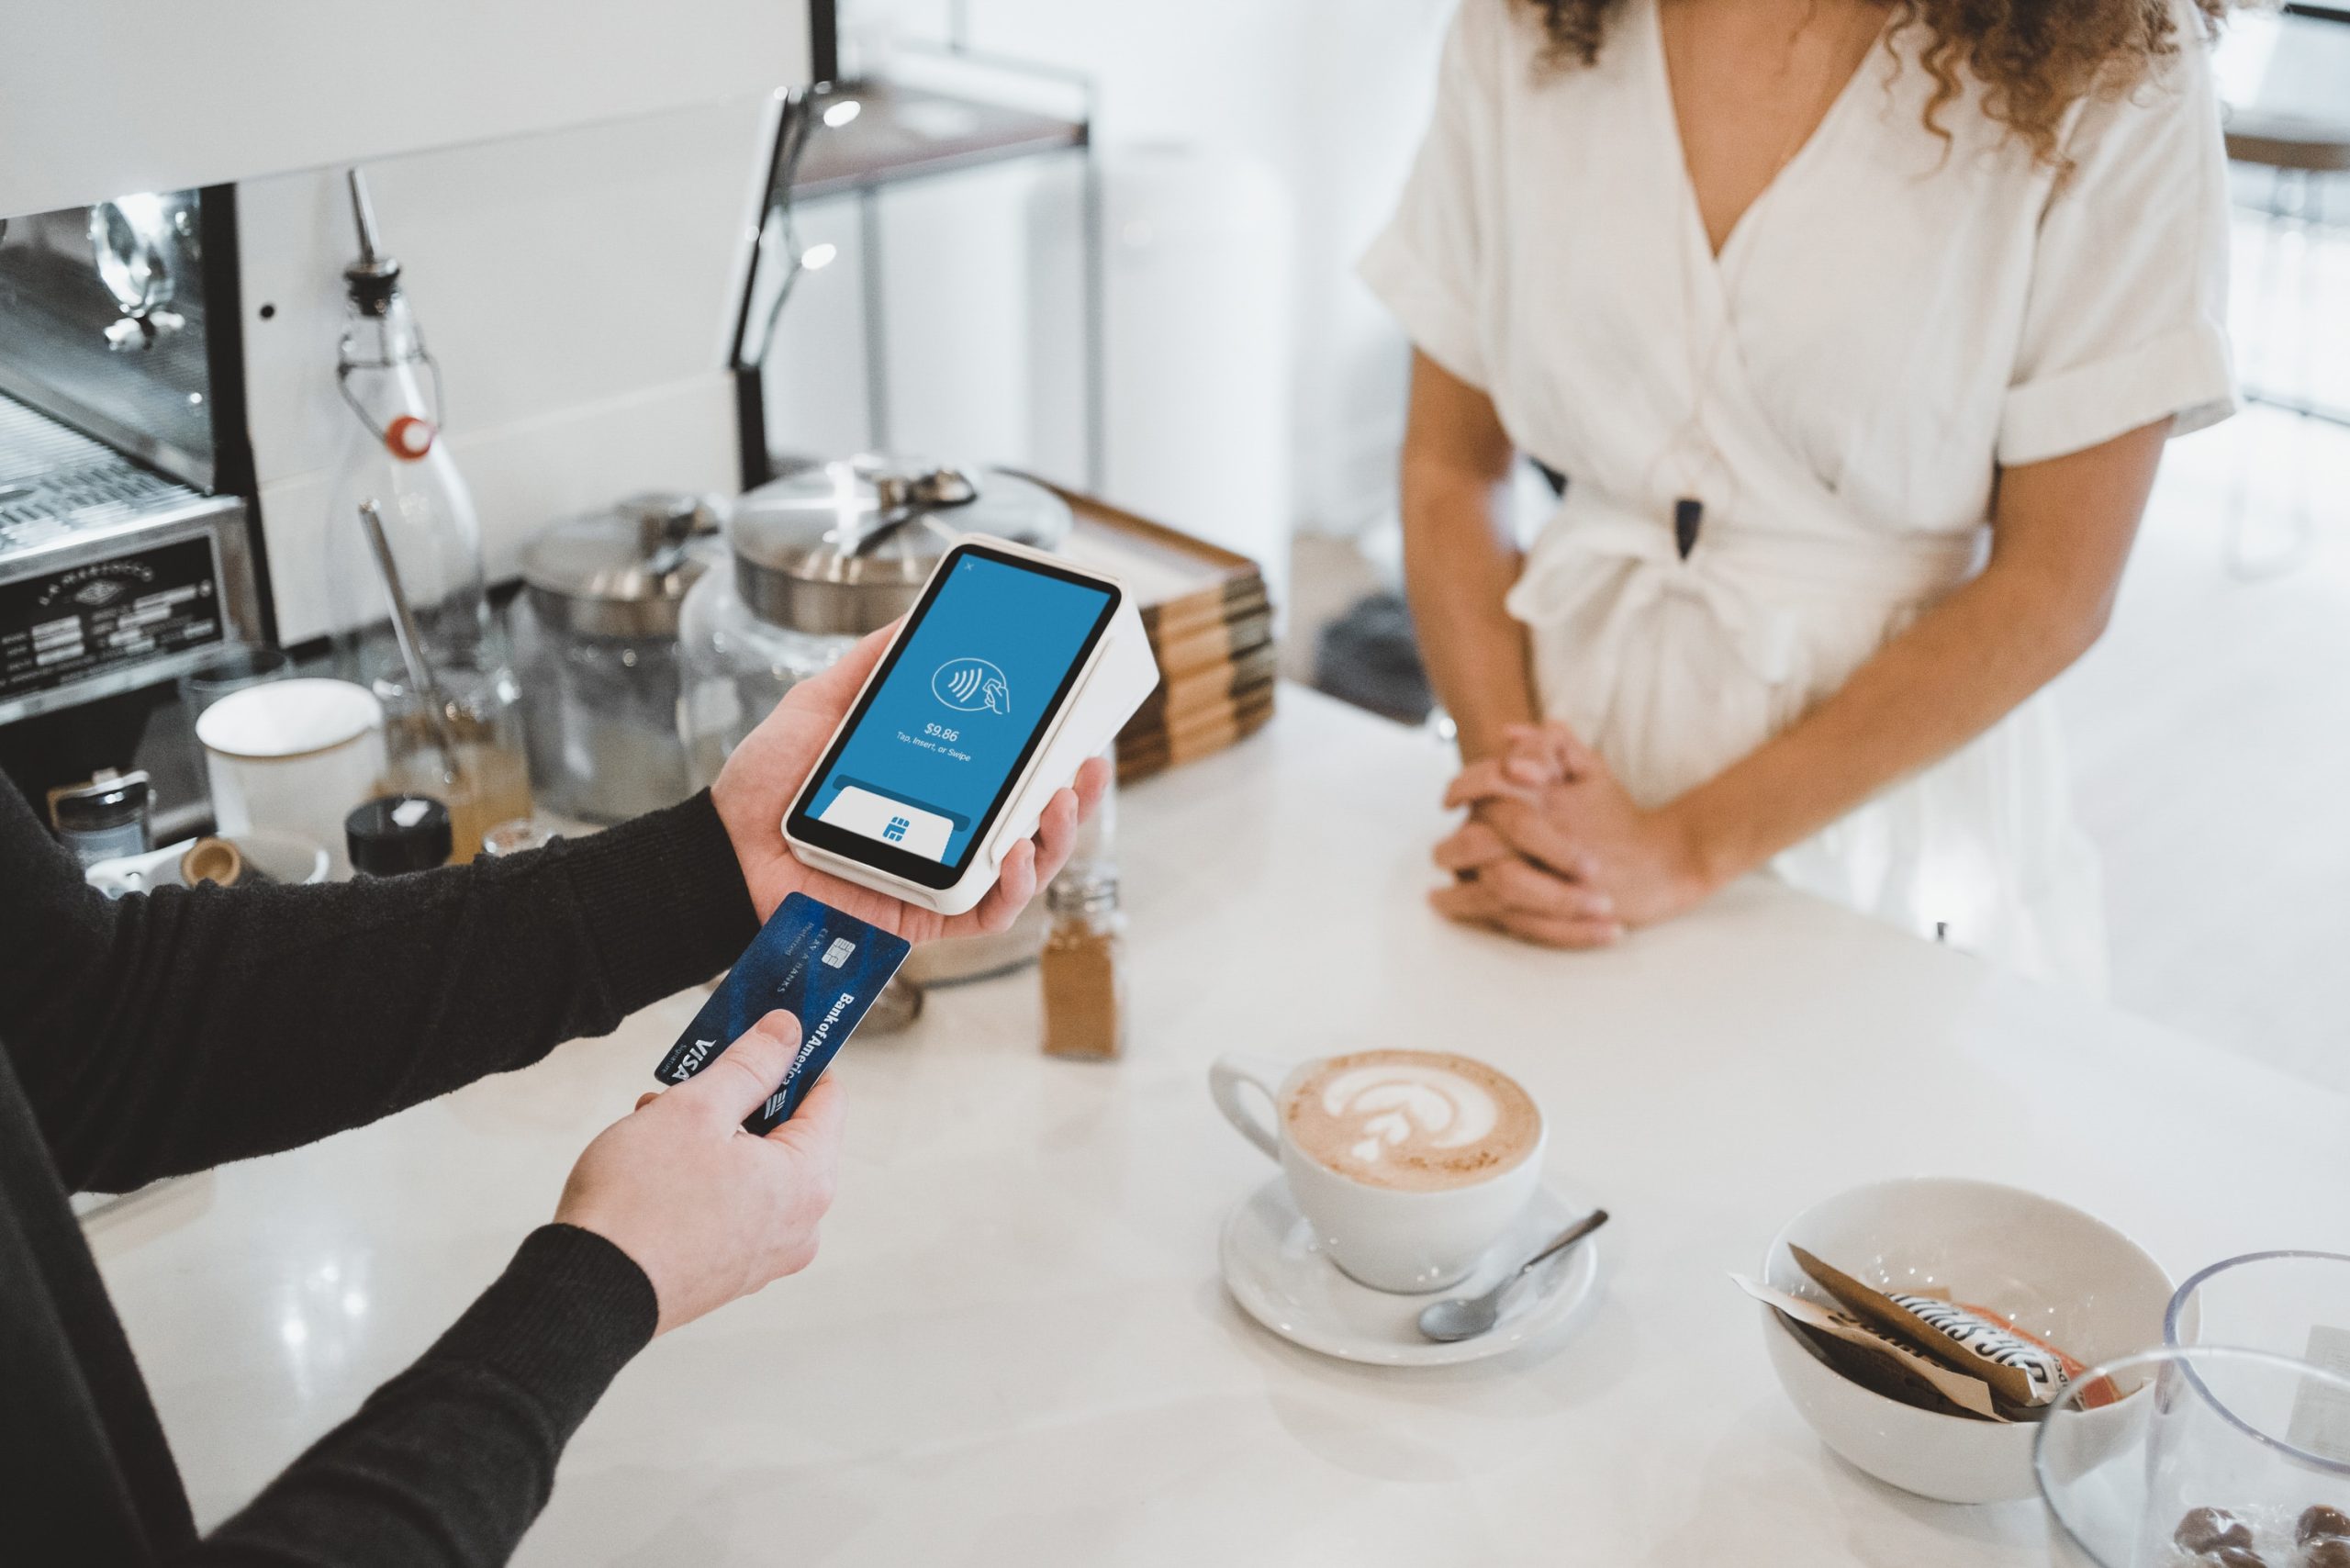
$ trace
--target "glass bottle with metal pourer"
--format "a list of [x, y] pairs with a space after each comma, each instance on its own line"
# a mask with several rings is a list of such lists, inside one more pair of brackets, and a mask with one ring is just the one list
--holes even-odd
[[339, 673], [371, 690], [384, 705], [388, 767], [382, 790], [429, 796], [448, 806], [456, 860], [472, 859], [489, 827], [532, 812], [517, 684], [504, 635], [490, 617], [478, 524], [472, 498], [441, 436], [441, 378], [401, 288], [399, 263], [381, 252], [365, 184], [355, 169], [348, 176], [361, 257], [345, 270], [347, 306], [336, 379], [347, 417], [325, 519], [325, 556]]

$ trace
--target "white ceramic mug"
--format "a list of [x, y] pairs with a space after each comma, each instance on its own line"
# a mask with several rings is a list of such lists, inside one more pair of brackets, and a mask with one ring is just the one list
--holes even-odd
[[276, 680], [235, 690], [208, 706], [196, 720], [196, 734], [205, 749], [214, 811], [220, 834], [230, 837], [253, 828], [276, 829], [300, 836], [326, 849], [334, 876], [348, 875], [344, 818], [352, 809], [377, 793], [386, 770], [383, 710], [374, 694], [354, 683], [321, 678]]
[[[1218, 1107], [1234, 1126], [1281, 1166], [1293, 1200], [1335, 1263], [1355, 1281], [1380, 1290], [1406, 1294], [1431, 1292], [1456, 1283], [1506, 1234], [1532, 1199], [1539, 1184], [1548, 1130], [1545, 1117], [1532, 1148], [1517, 1162], [1474, 1184], [1441, 1190], [1418, 1191], [1375, 1187], [1320, 1164], [1290, 1137], [1284, 1111], [1293, 1090], [1323, 1064], [1322, 1058], [1292, 1066], [1238, 1054], [1226, 1054], [1210, 1068], [1210, 1090]], [[1253, 1109], [1243, 1093], [1251, 1089], [1270, 1103], [1270, 1117]]]

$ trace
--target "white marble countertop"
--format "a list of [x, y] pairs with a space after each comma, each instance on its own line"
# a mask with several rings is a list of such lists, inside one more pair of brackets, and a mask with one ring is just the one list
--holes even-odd
[[[856, 1041], [842, 1058], [852, 1124], [842, 1193], [813, 1269], [654, 1344], [621, 1377], [569, 1450], [551, 1506], [520, 1551], [524, 1564], [1312, 1564], [2036, 1565], [2047, 1561], [2038, 1506], [1953, 1508], [1888, 1491], [1830, 1457], [1779, 1394], [1730, 1269], [1750, 1269], [1786, 1216], [1846, 1184], [1907, 1171], [1976, 1175], [2023, 1184], [2089, 1208], [2139, 1238], [2177, 1277], [2224, 1254], [2277, 1245], [2350, 1249], [2350, 1103], [1761, 882], [1601, 955], [1551, 954], [1443, 924], [1421, 902], [1447, 761], [1426, 739], [1294, 689], [1262, 736], [1131, 791], [1121, 805], [1136, 1020], [1129, 1057], [1112, 1066], [1042, 1058], [1033, 973], [936, 994], [915, 1031]], [[217, 1520], [428, 1343], [548, 1213], [576, 1149], [630, 1104], [699, 995], [650, 1007], [610, 1036], [312, 1148], [228, 1168], [108, 1215], [93, 1230], [203, 1520]], [[1551, 1117], [1550, 1177], [1610, 1206], [1601, 1293], [1562, 1338], [1450, 1371], [1372, 1371], [1298, 1351], [1242, 1316], [1215, 1272], [1220, 1221], [1270, 1170], [1210, 1106], [1204, 1066], [1228, 1047], [1291, 1056], [1388, 1043], [1455, 1047], [1491, 1058], [1530, 1087]]]

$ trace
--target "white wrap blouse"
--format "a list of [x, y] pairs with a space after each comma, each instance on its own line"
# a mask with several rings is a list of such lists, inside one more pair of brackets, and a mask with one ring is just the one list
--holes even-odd
[[[1506, 607], [1528, 627], [1539, 703], [1598, 749], [1637, 799], [1659, 803], [1713, 776], [1797, 718], [1982, 561], [1998, 469], [2082, 450], [2168, 416], [2180, 432], [2226, 416], [2233, 398], [2223, 322], [2228, 214], [2218, 112], [2199, 22], [2182, 6], [2179, 54], [2130, 97], [2076, 104], [2065, 125], [2063, 180], [1965, 97], [1938, 111], [1947, 142], [1920, 120], [1933, 84], [1916, 62], [1918, 28], [1891, 30], [1715, 256], [1684, 166], [1654, 0], [1627, 0], [1592, 67], [1549, 62], [1539, 16], [1521, 0], [1462, 0], [1443, 53], [1435, 116], [1394, 218], [1363, 260], [1362, 274], [1426, 354], [1490, 397], [1516, 447], [1569, 477], [1564, 498], [1532, 545]], [[2103, 984], [2102, 916], [2095, 858], [2076, 828], [2052, 702], [2042, 692], [1948, 759], [1889, 789], [1773, 864], [1793, 884], [2038, 973]], [[1695, 548], [1683, 560], [1673, 537], [1673, 501], [1687, 495], [1705, 503]]]

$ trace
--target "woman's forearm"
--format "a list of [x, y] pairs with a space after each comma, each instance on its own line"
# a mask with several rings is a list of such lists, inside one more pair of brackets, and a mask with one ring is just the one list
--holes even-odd
[[1518, 576], [1522, 560], [1509, 527], [1506, 490], [1516, 454], [1489, 398], [1423, 355], [1415, 355], [1410, 417], [1403, 464], [1402, 500], [1406, 587], [1422, 655], [1432, 686], [1457, 725], [1463, 759], [1472, 760], [1501, 750], [1503, 729], [1538, 717], [1524, 629], [1507, 613], [1503, 601]]
[[2102, 623], [2034, 592], [2030, 583], [1994, 568], [1957, 590], [1860, 667], [1844, 686], [1794, 725], [1666, 808], [1686, 833], [1708, 885], [1721, 886], [1816, 833], [1891, 784], [1942, 758], [1986, 731], [2076, 659], [2094, 639]]
[[1461, 485], [1430, 485], [1416, 497], [1407, 486], [1404, 531], [1405, 574], [1412, 612], [1431, 686], [1456, 724], [1462, 758], [1469, 761], [1501, 750], [1504, 727], [1536, 718], [1524, 628], [1506, 612], [1503, 601], [1519, 571], [1520, 554], [1499, 537], [1491, 521], [1499, 498]]
[[1842, 688], [1788, 729], [1669, 807], [1708, 882], [1718, 887], [1806, 838], [1895, 782], [1942, 758], [1979, 735], [2080, 656], [2103, 632], [2158, 464], [2170, 422], [2166, 419], [2078, 453], [2004, 471], [2000, 476], [1990, 565], [1862, 665]]

